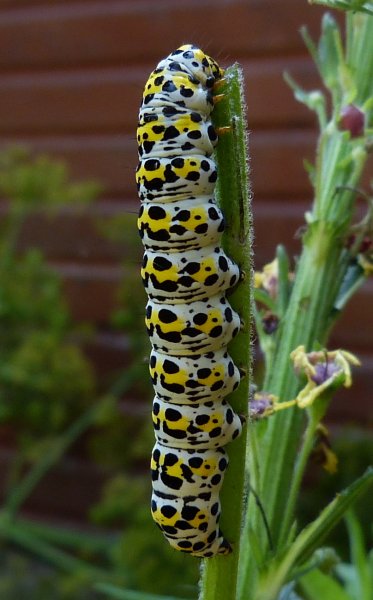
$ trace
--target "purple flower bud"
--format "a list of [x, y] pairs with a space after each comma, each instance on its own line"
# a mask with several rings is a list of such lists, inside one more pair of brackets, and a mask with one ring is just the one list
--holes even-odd
[[249, 405], [249, 414], [252, 419], [257, 419], [264, 415], [268, 410], [272, 408], [273, 403], [269, 396], [266, 396], [264, 393], [260, 394], [256, 394], [254, 398]]
[[270, 335], [276, 331], [278, 327], [279, 321], [278, 317], [272, 313], [269, 312], [263, 316], [262, 322], [263, 324], [263, 328], [266, 334]]
[[318, 362], [315, 366], [316, 373], [310, 379], [317, 385], [321, 385], [335, 374], [341, 371], [341, 367], [337, 365], [333, 362], [326, 362], [322, 363]]
[[361, 137], [364, 133], [365, 119], [365, 115], [359, 108], [354, 105], [350, 104], [342, 108], [340, 116], [339, 125], [341, 130], [350, 132], [352, 138]]

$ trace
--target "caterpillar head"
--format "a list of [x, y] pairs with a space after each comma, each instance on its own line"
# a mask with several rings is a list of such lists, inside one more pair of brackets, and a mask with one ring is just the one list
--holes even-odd
[[223, 77], [224, 72], [214, 60], [199, 48], [191, 44], [185, 44], [180, 47], [171, 54], [169, 58], [185, 65], [194, 76], [205, 86], [209, 88], [213, 86], [215, 81]]

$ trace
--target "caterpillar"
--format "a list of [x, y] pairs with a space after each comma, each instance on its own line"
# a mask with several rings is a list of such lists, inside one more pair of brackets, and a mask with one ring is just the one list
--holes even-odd
[[240, 330], [240, 318], [227, 301], [226, 292], [240, 280], [240, 269], [221, 249], [221, 237], [224, 230], [224, 217], [214, 198], [217, 170], [212, 154], [219, 139], [210, 119], [213, 108], [213, 88], [224, 72], [213, 59], [193, 45], [183, 45], [160, 62], [150, 75], [144, 90], [137, 131], [139, 163], [135, 174], [141, 206], [138, 219], [138, 228], [144, 247], [141, 275], [148, 297], [145, 320], [152, 348], [149, 368], [155, 394], [152, 415], [156, 441], [151, 458], [152, 488], [151, 510], [153, 518], [172, 547], [195, 556], [206, 557], [230, 553], [231, 546], [219, 528], [220, 508], [219, 493], [228, 461], [224, 446], [240, 434], [244, 419], [235, 413], [225, 398], [240, 384], [240, 373], [227, 351], [227, 345]]

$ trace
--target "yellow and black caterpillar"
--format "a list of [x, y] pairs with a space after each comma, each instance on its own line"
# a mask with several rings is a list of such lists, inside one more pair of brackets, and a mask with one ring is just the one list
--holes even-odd
[[229, 553], [232, 548], [219, 529], [220, 508], [219, 493], [228, 461], [224, 446], [240, 434], [243, 422], [224, 398], [240, 384], [240, 374], [227, 351], [227, 345], [240, 329], [240, 320], [225, 297], [225, 292], [239, 281], [239, 267], [226, 256], [220, 245], [225, 221], [213, 195], [218, 172], [212, 156], [218, 138], [210, 119], [213, 108], [213, 86], [224, 74], [216, 62], [195, 46], [185, 44], [160, 62], [147, 80], [140, 109], [137, 133], [139, 160], [136, 177], [141, 205], [138, 221], [138, 227], [145, 249], [141, 274], [149, 298], [146, 309], [146, 325], [152, 346], [150, 372], [154, 388], [153, 419], [156, 441], [152, 454], [151, 465], [153, 486], [152, 516], [173, 547], [196, 556], [206, 557]]

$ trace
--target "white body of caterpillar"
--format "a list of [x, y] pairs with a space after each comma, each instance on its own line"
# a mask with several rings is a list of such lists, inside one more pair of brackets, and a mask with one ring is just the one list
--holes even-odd
[[139, 162], [136, 176], [141, 204], [138, 225], [145, 249], [141, 273], [149, 299], [146, 310], [146, 324], [152, 346], [150, 372], [154, 388], [153, 419], [156, 441], [151, 461], [153, 487], [152, 502], [152, 516], [173, 547], [196, 556], [206, 557], [230, 553], [231, 547], [219, 528], [220, 508], [219, 493], [228, 461], [224, 446], [240, 434], [243, 422], [224, 398], [239, 385], [240, 373], [227, 352], [227, 345], [239, 329], [240, 321], [224, 294], [239, 281], [239, 269], [221, 248], [221, 238], [224, 228], [223, 216], [215, 201], [216, 166], [212, 154], [218, 138], [209, 118], [213, 108], [212, 87], [224, 73], [213, 60], [196, 47], [186, 44], [162, 60], [151, 74], [145, 87], [139, 118], [138, 132]]

